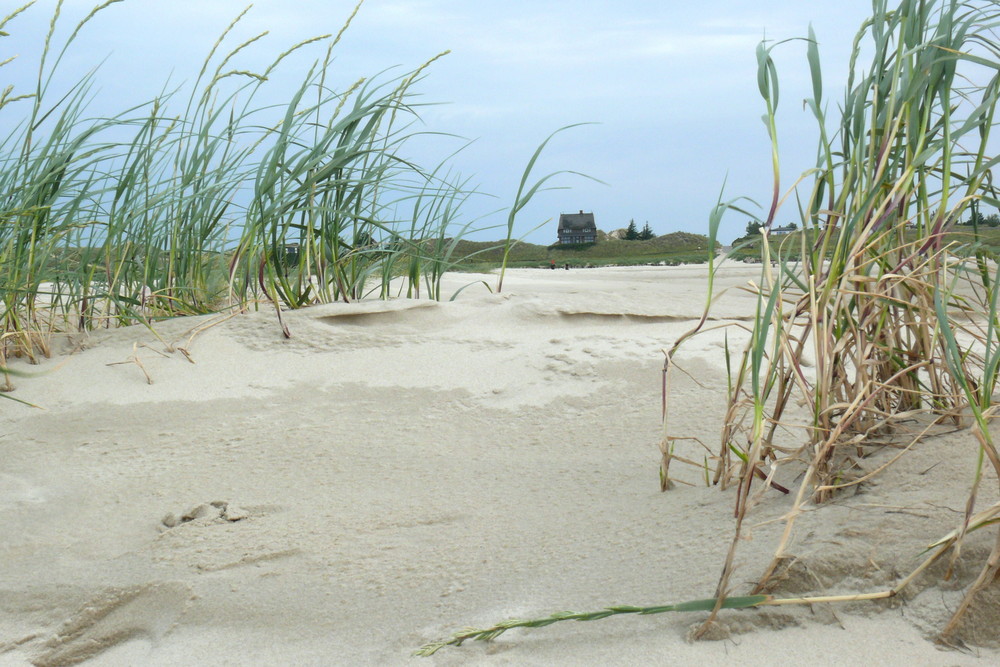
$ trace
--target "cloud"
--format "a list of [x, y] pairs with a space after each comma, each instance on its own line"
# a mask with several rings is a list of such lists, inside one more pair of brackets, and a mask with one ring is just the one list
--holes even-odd
[[510, 11], [501, 12], [493, 2], [455, 4], [430, 0], [397, 0], [363, 6], [362, 19], [368, 27], [394, 33], [400, 41], [423, 41], [431, 36], [436, 44], [452, 49], [463, 57], [503, 65], [543, 65], [552, 68], [626, 62], [685, 54], [701, 54], [710, 57], [749, 51], [760, 38], [759, 32], [727, 26], [716, 29], [676, 20], [675, 13], [652, 3], [651, 16], [637, 19], [642, 13], [623, 11], [619, 7], [589, 6], [584, 10], [568, 2], [514, 3]]

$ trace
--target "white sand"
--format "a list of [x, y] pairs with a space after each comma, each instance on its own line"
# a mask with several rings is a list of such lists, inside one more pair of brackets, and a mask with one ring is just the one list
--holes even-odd
[[[606, 665], [665, 664], [1000, 664], [997, 592], [990, 591], [970, 636], [987, 645], [962, 651], [940, 649], [927, 639], [948, 617], [991, 545], [990, 530], [970, 537], [956, 583], [940, 585], [930, 576], [893, 602], [729, 612], [721, 616], [727, 640], [688, 642], [687, 635], [705, 614], [661, 614], [511, 631], [492, 643], [442, 649], [434, 658], [410, 658], [412, 650], [461, 628], [568, 609], [587, 611], [614, 604], [656, 605], [712, 596], [732, 532], [732, 492], [683, 486], [661, 495], [658, 484], [661, 349], [690, 327], [704, 305], [705, 267], [509, 272], [502, 296], [473, 285], [451, 303], [396, 301], [319, 307], [285, 314], [293, 339], [283, 340], [272, 310], [239, 316], [205, 329], [188, 343], [191, 329], [222, 318], [195, 318], [158, 324], [160, 337], [187, 349], [194, 364], [141, 327], [104, 331], [64, 343], [85, 349], [45, 362], [42, 377], [18, 379], [16, 396], [44, 407], [41, 411], [0, 400], [0, 665], [181, 665], [376, 664]], [[793, 547], [801, 565], [779, 595], [871, 592], [884, 589], [911, 569], [924, 545], [955, 527], [971, 475], [975, 444], [967, 433], [923, 444], [875, 483], [802, 517]], [[721, 331], [686, 346], [674, 390], [672, 429], [716, 445], [725, 387]], [[780, 524], [752, 528], [734, 581], [744, 593], [773, 553]], [[733, 291], [714, 314], [739, 320], [750, 315], [754, 299]], [[198, 518], [168, 529], [161, 520], [213, 501]], [[788, 501], [776, 493], [755, 519], [778, 517]], [[760, 269], [738, 267], [725, 272], [724, 284], [742, 284]], [[496, 277], [449, 275], [450, 291], [472, 280]], [[134, 348], [153, 384], [130, 362]]]

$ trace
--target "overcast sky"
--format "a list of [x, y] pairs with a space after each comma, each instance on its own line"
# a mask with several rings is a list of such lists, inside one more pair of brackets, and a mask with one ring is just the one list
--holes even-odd
[[[821, 46], [827, 102], [832, 114], [841, 96], [852, 39], [871, 9], [871, 0], [820, 2], [797, 0], [717, 0], [707, 3], [667, 0], [367, 0], [339, 47], [333, 73], [344, 85], [394, 66], [411, 70], [447, 48], [451, 54], [433, 64], [418, 90], [423, 100], [444, 103], [421, 111], [427, 128], [477, 140], [455, 159], [455, 166], [496, 199], [474, 203], [467, 211], [469, 218], [510, 204], [525, 164], [537, 145], [553, 130], [573, 123], [594, 122], [561, 134], [549, 145], [536, 175], [563, 169], [580, 171], [606, 182], [606, 186], [568, 175], [557, 182], [571, 188], [541, 194], [519, 217], [519, 233], [551, 220], [527, 240], [553, 243], [559, 212], [594, 211], [599, 228], [607, 230], [648, 222], [658, 235], [674, 231], [706, 232], [708, 215], [727, 177], [726, 198], [744, 195], [763, 203], [770, 196], [770, 150], [761, 117], [764, 107], [757, 90], [755, 48], [761, 38], [776, 40], [806, 36], [811, 21]], [[74, 46], [66, 77], [104, 62], [97, 76], [101, 112], [157, 95], [167, 81], [192, 80], [216, 37], [247, 4], [245, 0], [127, 0], [101, 13]], [[355, 5], [354, 0], [258, 0], [232, 38], [232, 46], [264, 30], [271, 33], [236, 63], [242, 69], [261, 68], [288, 46], [310, 36], [337, 32]], [[814, 123], [801, 101], [811, 94], [803, 41], [780, 45], [775, 53], [781, 83], [780, 136], [783, 159], [783, 188], [812, 163], [816, 148]], [[0, 75], [26, 93], [30, 86], [55, 0], [42, 0], [5, 28], [12, 36], [0, 40], [0, 60], [19, 55]], [[323, 50], [318, 48], [280, 72], [290, 89]], [[94, 5], [88, 0], [66, 0], [63, 27], [68, 32]], [[730, 214], [720, 236], [725, 243], [743, 232], [747, 218]], [[22, 113], [10, 107], [0, 114], [0, 133], [11, 126]], [[439, 156], [429, 148], [415, 159], [429, 166]], [[443, 138], [437, 149], [442, 154], [461, 145]]]

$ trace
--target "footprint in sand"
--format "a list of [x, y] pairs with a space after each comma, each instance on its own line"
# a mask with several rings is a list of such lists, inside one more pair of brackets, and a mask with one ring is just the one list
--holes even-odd
[[52, 667], [78, 664], [113, 649], [137, 657], [147, 654], [150, 647], [158, 642], [177, 622], [193, 597], [191, 589], [185, 584], [173, 582], [150, 584], [126, 588], [107, 589], [91, 600], [66, 621], [53, 637], [46, 641], [31, 663], [37, 667]]

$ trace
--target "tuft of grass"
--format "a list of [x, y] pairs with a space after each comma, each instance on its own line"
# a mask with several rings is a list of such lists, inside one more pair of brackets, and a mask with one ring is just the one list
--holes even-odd
[[[774, 557], [751, 592], [761, 593], [786, 557], [796, 517], [807, 502], [824, 502], [858, 481], [839, 478], [845, 466], [889, 444], [911, 447], [940, 425], [965, 423], [970, 412], [980, 455], [963, 520], [947, 545], [956, 555], [977, 514], [975, 501], [986, 461], [1000, 474], [1000, 458], [988, 432], [997, 384], [997, 276], [989, 274], [990, 255], [977, 230], [963, 238], [954, 227], [978, 201], [992, 202], [991, 171], [999, 159], [986, 155], [1000, 88], [1000, 45], [993, 36], [1000, 14], [994, 3], [902, 2], [893, 10], [880, 0], [857, 35], [841, 117], [832, 123], [826, 116], [816, 39], [811, 29], [806, 44], [814, 94], [805, 104], [819, 123], [817, 162], [782, 196], [777, 165], [777, 72], [769, 55], [774, 46], [758, 48], [759, 79], [774, 160], [774, 188], [760, 237], [751, 238], [762, 267], [760, 281], [747, 287], [757, 295], [757, 308], [744, 354], [730, 358], [726, 414], [711, 483], [735, 489], [736, 530], [717, 588], [718, 600], [728, 591], [744, 519], [764, 495], [777, 489], [774, 478], [787, 469], [801, 476], [799, 488], [792, 493], [784, 532]], [[942, 636], [952, 636], [975, 595], [998, 571], [1000, 540]], [[771, 226], [793, 195], [801, 233], [772, 238]], [[674, 441], [664, 422], [663, 486], [670, 486], [669, 455]], [[800, 360], [807, 352], [816, 359], [815, 369], [806, 369]], [[664, 373], [669, 374], [681, 340], [668, 355]], [[869, 66], [859, 64], [862, 52], [873, 54]], [[712, 613], [700, 632], [706, 631], [720, 606]], [[909, 425], [916, 418], [923, 423], [915, 432]]]
[[[460, 238], [482, 222], [463, 219], [462, 206], [479, 193], [447, 162], [427, 171], [407, 155], [418, 130], [420, 106], [413, 91], [442, 53], [401, 76], [363, 76], [341, 87], [332, 82], [333, 51], [363, 5], [359, 1], [338, 32], [305, 39], [282, 50], [261, 72], [246, 68], [240, 60], [266, 43], [266, 31], [234, 45], [232, 36], [250, 9], [237, 14], [210, 48], [193, 83], [185, 89], [165, 90], [148, 101], [104, 118], [89, 118], [86, 111], [97, 69], [64, 90], [55, 90], [58, 68], [71, 54], [75, 38], [123, 0], [108, 0], [95, 5], [59, 45], [56, 36], [65, 20], [63, 1], [57, 2], [46, 34], [34, 90], [23, 95], [9, 86], [0, 92], [0, 113], [25, 112], [7, 136], [0, 136], [0, 369], [13, 356], [35, 363], [51, 353], [50, 338], [80, 330], [136, 324], [150, 327], [161, 318], [272, 306], [285, 334], [282, 310], [335, 301], [399, 295], [441, 297], [441, 275], [464, 261]], [[275, 101], [270, 81], [292, 54], [304, 54], [322, 49], [288, 99]], [[515, 216], [554, 174], [527, 188], [523, 180], [508, 220], [508, 249]], [[0, 20], [0, 39], [19, 15], [32, 7], [30, 2]], [[544, 142], [530, 158], [525, 180], [544, 147]], [[404, 287], [394, 293], [392, 284], [402, 277]]]

